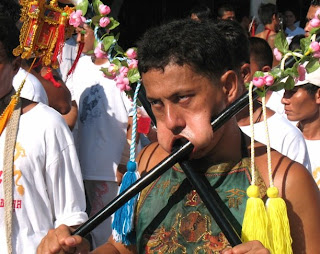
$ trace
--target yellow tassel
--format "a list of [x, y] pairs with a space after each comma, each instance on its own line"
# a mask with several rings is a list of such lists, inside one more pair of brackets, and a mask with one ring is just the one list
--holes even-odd
[[264, 203], [260, 197], [259, 187], [255, 185], [250, 185], [247, 190], [247, 194], [249, 198], [248, 198], [242, 226], [242, 235], [241, 237], [243, 242], [247, 242], [253, 240], [259, 240], [266, 248], [270, 249], [270, 243], [268, 237], [268, 233], [267, 229], [268, 225], [268, 219]]
[[292, 245], [292, 239], [290, 233], [290, 228], [289, 221], [287, 215], [287, 210], [285, 201], [279, 197], [279, 193], [277, 187], [269, 187], [267, 191], [268, 199], [266, 203], [266, 208], [269, 221], [270, 237], [272, 242], [273, 248], [273, 253], [289, 254], [293, 254], [291, 243]]
[[1, 135], [6, 125], [9, 120], [18, 101], [18, 97], [17, 96], [13, 96], [9, 104], [6, 108], [2, 114], [0, 118], [0, 135]]

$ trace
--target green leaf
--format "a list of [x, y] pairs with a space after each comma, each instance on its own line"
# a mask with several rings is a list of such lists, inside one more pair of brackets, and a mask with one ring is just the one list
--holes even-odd
[[284, 85], [284, 89], [289, 90], [293, 89], [295, 85], [295, 83], [294, 79], [290, 76], [289, 76]]
[[286, 35], [281, 31], [276, 34], [275, 41], [275, 47], [283, 54], [287, 53], [288, 49], [289, 46], [287, 41], [286, 39]]
[[119, 26], [120, 23], [112, 17], [108, 18], [110, 19], [110, 22], [106, 28], [110, 30], [112, 30], [118, 26]]
[[86, 16], [85, 15], [87, 12], [88, 7], [89, 3], [88, 0], [83, 0], [78, 4], [76, 6], [76, 10], [81, 10], [82, 12], [82, 16]]
[[118, 53], [116, 54], [120, 54], [123, 55], [124, 53], [124, 51], [117, 43], [114, 48], [114, 50]]
[[116, 65], [120, 68], [122, 66], [121, 63], [119, 59], [116, 58], [111, 62]]
[[273, 84], [269, 89], [273, 91], [279, 91], [283, 89], [284, 89], [284, 87], [285, 83], [283, 82], [280, 82]]
[[264, 72], [260, 71], [256, 71], [253, 76], [254, 77], [263, 77], [264, 76]]
[[102, 4], [104, 4], [99, 0], [93, 0], [92, 3], [94, 9], [94, 13], [96, 14], [100, 14], [99, 10], [99, 6]]
[[312, 28], [310, 31], [310, 35], [308, 36], [312, 36], [314, 34], [318, 34], [320, 30], [320, 28], [318, 27], [316, 28]]
[[297, 66], [292, 66], [294, 67], [285, 69], [284, 74], [287, 75], [291, 76], [292, 77], [297, 77], [298, 75]]
[[310, 38], [303, 38], [301, 39], [300, 40], [300, 45], [302, 52], [302, 54], [305, 54], [309, 49], [311, 43]]
[[91, 19], [93, 24], [95, 25], [93, 26], [99, 26], [99, 24], [100, 18], [103, 16], [97, 15], [95, 16]]
[[274, 67], [270, 72], [273, 77], [279, 78], [283, 75], [283, 71], [278, 67]]
[[309, 73], [310, 73], [316, 70], [320, 67], [319, 59], [316, 58], [312, 58], [308, 63], [305, 68], [306, 68], [308, 74]]
[[130, 83], [134, 83], [138, 81], [139, 79], [140, 81], [140, 74], [137, 68], [133, 68], [135, 69], [130, 69], [128, 72], [127, 76], [130, 82]]
[[112, 44], [114, 43], [114, 36], [107, 36], [103, 38], [102, 42], [104, 49], [105, 52], [107, 52]]
[[265, 97], [266, 93], [266, 91], [264, 87], [262, 88], [260, 88], [256, 90], [256, 91], [260, 98], [261, 97]]

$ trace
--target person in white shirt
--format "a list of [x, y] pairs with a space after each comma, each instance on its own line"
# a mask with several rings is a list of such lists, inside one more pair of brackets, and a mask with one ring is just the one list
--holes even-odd
[[320, 158], [319, 154], [320, 144], [320, 69], [310, 73], [306, 73], [304, 81], [299, 81], [295, 84], [295, 88], [291, 90], [286, 90], [283, 97], [282, 102], [284, 105], [286, 115], [289, 120], [298, 122], [297, 126], [301, 130], [306, 142], [311, 163], [313, 176], [320, 189]]
[[[80, 163], [86, 191], [87, 198], [91, 209], [88, 215], [92, 216], [115, 198], [118, 193], [119, 175], [118, 167], [126, 170], [126, 165], [129, 159], [129, 145], [127, 141], [127, 130], [129, 114], [132, 104], [128, 97], [116, 85], [114, 81], [105, 77], [100, 69], [109, 65], [108, 59], [104, 58], [96, 58], [91, 55], [83, 55], [79, 60], [74, 72], [68, 80], [66, 84], [73, 93], [74, 99], [78, 107], [78, 116], [76, 126], [73, 132], [77, 145]], [[91, 232], [93, 246], [96, 247], [104, 243], [108, 238], [112, 232], [111, 223], [111, 217], [102, 223]], [[79, 33], [78, 38], [80, 42], [81, 31], [85, 30], [84, 37], [84, 44], [83, 53], [92, 52], [94, 44], [94, 33], [90, 26], [85, 24], [83, 28], [77, 28]]]
[[[41, 102], [35, 102], [30, 99], [38, 98], [37, 94], [32, 94], [32, 90], [28, 90], [29, 94], [23, 93], [27, 98], [21, 98], [11, 116], [9, 121], [5, 126], [0, 138], [0, 239], [1, 253], [36, 253], [36, 249], [42, 239], [49, 230], [66, 223], [71, 226], [77, 226], [88, 220], [85, 211], [85, 199], [83, 183], [79, 164], [72, 136], [61, 115], [53, 109]], [[0, 21], [0, 112], [4, 112], [11, 99], [11, 95], [15, 93], [13, 86], [13, 78], [19, 70], [21, 62], [20, 57], [14, 57], [12, 53], [13, 48], [19, 43], [19, 32], [10, 18], [1, 16]], [[12, 196], [6, 196], [10, 187], [9, 182], [12, 182]], [[13, 155], [11, 165], [7, 163]], [[13, 178], [7, 174], [12, 170]], [[6, 155], [11, 149], [14, 154]], [[17, 132], [12, 132], [13, 128], [17, 128]], [[12, 200], [12, 206], [8, 205]], [[3, 124], [3, 117], [0, 121]], [[10, 223], [11, 227], [7, 227]]]

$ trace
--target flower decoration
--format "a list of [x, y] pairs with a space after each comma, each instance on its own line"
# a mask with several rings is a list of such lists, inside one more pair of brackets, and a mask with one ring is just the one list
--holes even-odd
[[[132, 47], [125, 51], [118, 45], [118, 41], [119, 35], [114, 35], [113, 30], [120, 25], [113, 17], [107, 16], [112, 12], [109, 6], [104, 4], [99, 0], [93, 0], [92, 5], [95, 16], [88, 20], [84, 18], [89, 6], [90, 6], [88, 0], [81, 0], [81, 2], [76, 5], [76, 11], [72, 15], [72, 22], [70, 18], [70, 24], [76, 27], [80, 26], [84, 23], [88, 24], [94, 27], [95, 41], [95, 46], [94, 53], [97, 58], [108, 58], [109, 62], [108, 68], [100, 68], [105, 77], [114, 80], [117, 86], [121, 91], [125, 91], [130, 99], [133, 96], [132, 85], [136, 83], [140, 80], [140, 75], [138, 69], [137, 52], [137, 48]], [[102, 28], [105, 30], [105, 34], [99, 38], [98, 34], [98, 30]]]
[[303, 82], [306, 73], [310, 73], [318, 69], [320, 66], [319, 57], [320, 59], [320, 37], [316, 38], [320, 31], [320, 9], [316, 13], [314, 18], [310, 21], [313, 28], [310, 32], [309, 36], [300, 40], [300, 49], [293, 51], [289, 50], [289, 46], [285, 35], [282, 31], [277, 34], [275, 40], [275, 47], [273, 51], [276, 59], [280, 61], [280, 65], [275, 67], [269, 72], [266, 73], [258, 71], [254, 74], [252, 82], [258, 89], [256, 90], [259, 96], [264, 97], [267, 90], [277, 91], [283, 89], [289, 90], [293, 88], [298, 80]]
[[83, 25], [86, 21], [85, 17], [82, 16], [82, 12], [81, 10], [78, 10], [74, 11], [74, 12], [70, 14], [69, 24], [72, 26], [76, 27], [83, 26]]

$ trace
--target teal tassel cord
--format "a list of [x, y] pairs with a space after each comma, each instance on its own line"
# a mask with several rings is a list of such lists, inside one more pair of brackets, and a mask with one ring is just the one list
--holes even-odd
[[[137, 203], [139, 194], [137, 194], [114, 213], [112, 225], [113, 233], [112, 231], [113, 237], [117, 242], [121, 242], [126, 245], [130, 245], [136, 243], [134, 228], [134, 215], [135, 207]], [[133, 101], [134, 114], [133, 115], [132, 140], [130, 148], [130, 159], [127, 164], [127, 172], [124, 174], [120, 188], [119, 193], [121, 193], [129, 187], [139, 179], [138, 166], [135, 160], [136, 141], [137, 125], [137, 100], [138, 92], [140, 88], [141, 84], [139, 81], [135, 90]]]

